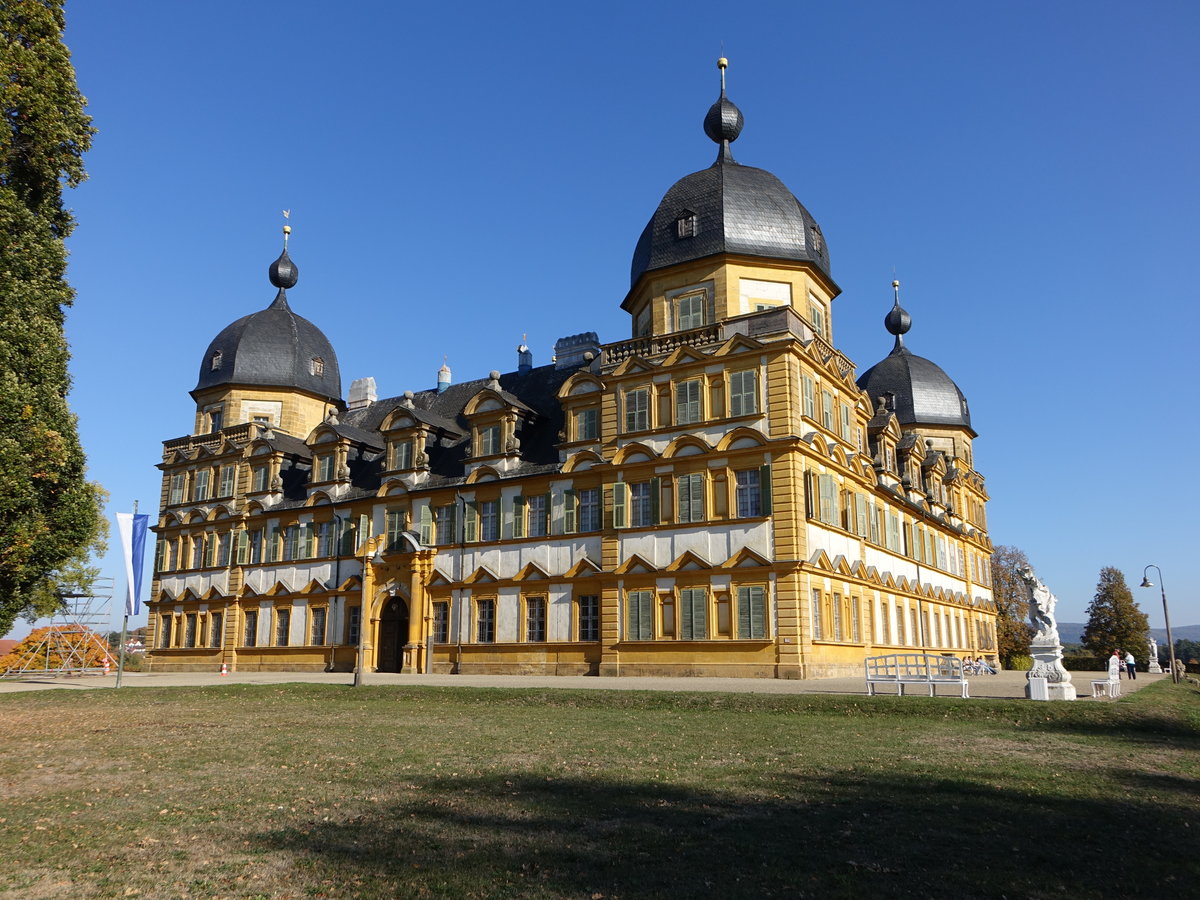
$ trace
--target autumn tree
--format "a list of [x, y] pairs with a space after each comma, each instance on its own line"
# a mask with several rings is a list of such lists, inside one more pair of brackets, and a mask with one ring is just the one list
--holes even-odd
[[55, 574], [76, 562], [86, 566], [84, 550], [97, 536], [102, 518], [98, 494], [85, 478], [85, 461], [73, 416], [67, 406], [69, 353], [63, 330], [65, 311], [75, 296], [65, 278], [66, 254], [64, 243], [75, 222], [63, 205], [62, 188], [77, 186], [85, 177], [82, 159], [94, 133], [62, 36], [64, 27], [63, 0], [8, 0], [0, 5], [0, 241], [0, 634], [7, 632], [17, 614], [55, 603]]
[[110, 664], [114, 664], [114, 657], [101, 636], [88, 629], [73, 625], [52, 625], [35, 630], [15, 647], [10, 653], [0, 658], [0, 674], [13, 670], [93, 669], [103, 667], [106, 657]]
[[1094, 598], [1087, 610], [1088, 620], [1082, 635], [1082, 643], [1092, 654], [1102, 659], [1110, 655], [1116, 648], [1145, 658], [1149, 628], [1148, 616], [1140, 610], [1120, 570], [1114, 567], [1106, 567], [1100, 570], [1100, 577]]
[[1020, 567], [1029, 566], [1027, 555], [1019, 548], [1000, 545], [994, 548], [991, 558], [992, 590], [997, 607], [997, 652], [1003, 664], [1009, 666], [1014, 656], [1028, 655], [1034, 630], [1029, 621], [1028, 589], [1019, 574]]

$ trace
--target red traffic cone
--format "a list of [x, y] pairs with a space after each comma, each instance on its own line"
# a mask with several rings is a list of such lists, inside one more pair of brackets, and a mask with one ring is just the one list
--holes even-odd
[[220, 672], [220, 676], [224, 677], [228, 675], [228, 667], [226, 663], [222, 663]]

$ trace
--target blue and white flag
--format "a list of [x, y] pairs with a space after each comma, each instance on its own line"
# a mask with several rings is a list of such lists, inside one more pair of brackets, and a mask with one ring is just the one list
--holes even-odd
[[123, 547], [128, 589], [125, 607], [125, 615], [137, 615], [140, 611], [140, 600], [144, 552], [149, 516], [145, 514], [117, 513], [116, 518]]

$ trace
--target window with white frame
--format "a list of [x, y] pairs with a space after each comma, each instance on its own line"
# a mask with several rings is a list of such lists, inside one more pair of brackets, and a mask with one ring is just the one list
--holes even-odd
[[275, 646], [285, 647], [289, 645], [291, 614], [289, 609], [277, 609], [276, 613]]
[[316, 480], [319, 482], [325, 482], [333, 480], [334, 476], [334, 466], [335, 456], [332, 452], [317, 457], [316, 462]]
[[220, 467], [219, 474], [219, 496], [224, 497], [233, 497], [235, 490], [235, 485], [236, 467], [233, 465], [225, 465]]
[[528, 528], [527, 533], [529, 537], [538, 537], [547, 536], [549, 529], [549, 495], [545, 494], [528, 496], [526, 504]]
[[595, 440], [599, 437], [598, 420], [598, 411], [595, 407], [579, 410], [574, 413], [574, 432], [573, 439], [577, 441], [586, 441]]
[[481, 599], [476, 602], [476, 637], [478, 643], [493, 643], [495, 639], [495, 599]]
[[810, 294], [809, 297], [809, 320], [816, 334], [823, 339], [827, 337], [826, 330], [826, 320], [824, 306]]
[[392, 446], [392, 468], [396, 470], [412, 469], [413, 461], [413, 442], [409, 440], [396, 441]]
[[209, 499], [210, 473], [209, 469], [205, 468], [196, 471], [193, 483], [193, 502], [200, 502]]
[[183, 472], [171, 476], [170, 482], [169, 499], [169, 503], [172, 505], [183, 503], [186, 498], [186, 476]]
[[501, 451], [500, 435], [501, 431], [499, 423], [490, 425], [482, 426], [479, 430], [479, 456], [485, 456], [499, 454]]
[[311, 614], [310, 645], [321, 645], [325, 643], [327, 610], [323, 607], [312, 609]]
[[443, 546], [453, 544], [456, 539], [455, 529], [456, 509], [456, 504], [447, 504], [434, 508], [434, 538], [436, 543]]
[[577, 492], [578, 510], [578, 531], [583, 532], [599, 531], [601, 526], [601, 508], [600, 491], [597, 487], [588, 489], [582, 489]]
[[498, 540], [499, 535], [499, 500], [491, 500], [479, 503], [479, 540], [485, 542]]
[[707, 294], [703, 291], [683, 295], [675, 298], [674, 305], [676, 320], [676, 331], [683, 331], [701, 327], [706, 324], [707, 302]]
[[628, 485], [629, 501], [629, 521], [631, 527], [645, 527], [657, 524], [655, 510], [656, 505], [652, 482], [639, 482]]
[[815, 588], [811, 590], [811, 608], [812, 636], [814, 640], [824, 640], [824, 635], [822, 609], [823, 603], [821, 590]]
[[433, 607], [434, 614], [432, 627], [433, 633], [433, 638], [436, 643], [447, 643], [449, 639], [449, 602], [434, 602]]

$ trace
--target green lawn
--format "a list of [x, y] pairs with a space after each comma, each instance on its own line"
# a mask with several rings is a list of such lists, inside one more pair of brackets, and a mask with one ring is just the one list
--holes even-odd
[[1196, 896], [1200, 886], [1200, 690], [1163, 681], [1118, 702], [1061, 704], [939, 698], [736, 695], [284, 685], [21, 693], [0, 696], [0, 841], [0, 897], [580, 897], [991, 897]]

